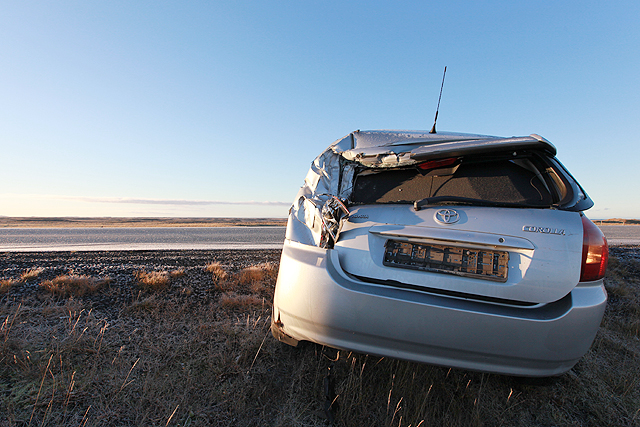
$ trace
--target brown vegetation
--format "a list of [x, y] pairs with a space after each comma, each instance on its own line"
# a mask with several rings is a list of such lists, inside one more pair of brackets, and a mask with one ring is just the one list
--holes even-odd
[[221, 263], [217, 262], [206, 264], [205, 268], [205, 272], [211, 273], [211, 276], [215, 289], [221, 291], [230, 291], [232, 288], [232, 284], [229, 280], [229, 275]]
[[44, 270], [44, 268], [40, 267], [33, 267], [23, 273], [22, 273], [20, 277], [21, 281], [25, 281], [34, 279], [38, 277]]
[[272, 263], [264, 263], [257, 265], [248, 267], [240, 271], [237, 275], [237, 287], [242, 288], [247, 288], [254, 294], [269, 298], [271, 300], [273, 297], [273, 291], [275, 282], [277, 277], [278, 270], [276, 265]]
[[41, 267], [34, 267], [20, 274], [20, 278], [4, 278], [0, 279], [0, 295], [6, 293], [15, 285], [37, 278], [45, 269]]
[[51, 280], [46, 280], [40, 283], [40, 286], [48, 292], [63, 296], [83, 296], [87, 294], [93, 294], [110, 282], [110, 278], [98, 278], [81, 275], [77, 275], [72, 272], [68, 273], [70, 274], [58, 276]]
[[22, 282], [21, 281], [21, 280], [13, 278], [10, 278], [6, 279], [0, 279], [0, 294], [2, 294], [6, 293], [15, 285]]
[[227, 272], [222, 265], [218, 262], [214, 262], [206, 265], [204, 270], [211, 273], [214, 281], [218, 281], [225, 280], [228, 276]]
[[[640, 345], [638, 332], [640, 313], [640, 252], [612, 251], [611, 265], [605, 281], [611, 299], [601, 328], [591, 350], [569, 373], [549, 380], [530, 380], [431, 366], [308, 345], [295, 349], [279, 343], [270, 336], [270, 300], [278, 265], [258, 262], [253, 267], [226, 260], [182, 267], [173, 262], [167, 266], [135, 264], [130, 272], [118, 274], [111, 284], [94, 293], [51, 295], [43, 286], [29, 287], [16, 276], [10, 289], [0, 299], [0, 426], [33, 425], [245, 426], [327, 426], [325, 385], [335, 385], [336, 426], [552, 426], [636, 426], [640, 424]], [[141, 273], [134, 275], [135, 271], [169, 279], [162, 293], [153, 286], [138, 288]], [[103, 281], [89, 265], [80, 274], [68, 276]], [[58, 278], [47, 268], [41, 283]], [[224, 281], [227, 290], [216, 289], [216, 280]], [[170, 274], [184, 268], [182, 275]], [[217, 280], [215, 272], [225, 271]]]
[[169, 284], [170, 280], [170, 274], [165, 271], [155, 271], [149, 272], [142, 270], [135, 273], [135, 277], [142, 288], [148, 291], [154, 291], [163, 290], [167, 288]]
[[220, 302], [221, 306], [228, 309], [241, 308], [246, 309], [252, 306], [265, 306], [265, 300], [259, 298], [254, 295], [239, 295], [234, 292], [226, 292], [221, 295]]
[[177, 278], [184, 276], [185, 272], [185, 270], [184, 268], [180, 268], [169, 272], [169, 276], [174, 279]]

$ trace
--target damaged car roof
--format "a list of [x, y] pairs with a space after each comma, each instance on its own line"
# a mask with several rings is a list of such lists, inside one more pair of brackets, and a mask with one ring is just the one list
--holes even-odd
[[536, 149], [543, 150], [555, 157], [556, 149], [551, 143], [541, 136], [534, 134], [528, 136], [506, 138], [493, 136], [472, 134], [443, 132], [433, 134], [423, 131], [371, 130], [363, 131], [357, 130], [333, 143], [330, 148], [335, 153], [350, 161], [355, 161], [369, 167], [393, 167], [404, 166], [430, 159], [434, 159], [445, 156], [456, 156], [482, 153], [499, 150], [524, 149]]

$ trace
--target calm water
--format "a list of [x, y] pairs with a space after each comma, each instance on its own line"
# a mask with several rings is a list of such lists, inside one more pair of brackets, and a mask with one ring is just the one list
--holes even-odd
[[46, 229], [12, 228], [0, 229], [0, 251], [91, 251], [114, 250], [152, 250], [177, 249], [277, 249], [282, 247], [286, 228], [282, 226], [262, 226], [260, 227], [247, 227], [155, 228], [54, 228]]
[[[286, 227], [278, 226], [265, 227], [168, 228], [54, 228], [50, 229], [0, 228], [0, 251], [88, 251], [111, 250], [152, 250], [175, 249], [278, 249], [282, 247]], [[627, 244], [640, 245], [640, 226], [624, 226], [608, 225], [600, 227], [607, 237], [609, 244], [613, 246]]]

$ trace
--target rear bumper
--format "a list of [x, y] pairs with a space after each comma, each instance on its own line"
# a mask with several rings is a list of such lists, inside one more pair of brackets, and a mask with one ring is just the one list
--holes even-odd
[[472, 301], [364, 282], [347, 275], [341, 268], [336, 251], [285, 241], [275, 293], [272, 329], [275, 337], [289, 344], [306, 340], [333, 347], [371, 354], [439, 365], [522, 376], [550, 376], [566, 372], [587, 352], [599, 327], [608, 297], [601, 281], [577, 287], [563, 299], [554, 303], [527, 308]]

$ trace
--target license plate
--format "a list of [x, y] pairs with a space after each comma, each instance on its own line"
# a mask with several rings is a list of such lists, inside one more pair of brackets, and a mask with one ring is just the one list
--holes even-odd
[[392, 240], [386, 242], [383, 264], [386, 266], [457, 275], [495, 281], [505, 282], [507, 278], [509, 256], [507, 251], [481, 250], [454, 246], [422, 244]]

